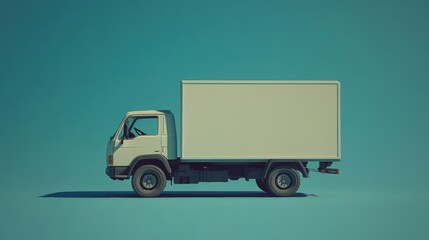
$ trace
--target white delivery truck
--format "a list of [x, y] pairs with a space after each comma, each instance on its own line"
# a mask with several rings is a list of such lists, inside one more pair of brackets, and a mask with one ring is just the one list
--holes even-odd
[[329, 168], [333, 162], [340, 161], [341, 152], [340, 113], [340, 83], [336, 81], [193, 81], [183, 80], [182, 85], [182, 106], [181, 151], [182, 157], [178, 157], [175, 120], [172, 112], [164, 110], [129, 111], [108, 143], [107, 150], [107, 163], [106, 174], [113, 179], [132, 179], [132, 186], [136, 193], [143, 197], [153, 197], [161, 194], [168, 180], [175, 184], [187, 184], [203, 182], [224, 182], [241, 178], [254, 179], [261, 190], [277, 196], [290, 196], [297, 192], [300, 184], [299, 172], [306, 179], [309, 174], [308, 162], [318, 162], [318, 172], [338, 174], [338, 169]]

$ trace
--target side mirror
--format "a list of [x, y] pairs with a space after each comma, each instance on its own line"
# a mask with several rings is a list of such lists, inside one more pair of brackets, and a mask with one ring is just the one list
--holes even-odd
[[128, 126], [125, 122], [124, 124], [123, 131], [124, 131], [123, 134], [124, 137], [128, 139], [129, 138], [128, 134], [129, 136], [128, 131]]
[[128, 125], [125, 123], [124, 122], [123, 133], [120, 143], [123, 144], [124, 139], [127, 138], [128, 140]]

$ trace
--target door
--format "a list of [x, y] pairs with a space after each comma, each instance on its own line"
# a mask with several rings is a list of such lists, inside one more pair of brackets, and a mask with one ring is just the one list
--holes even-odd
[[144, 115], [146, 116], [131, 116], [126, 120], [121, 132], [115, 142], [114, 165], [119, 166], [127, 166], [138, 156], [143, 155], [162, 154], [161, 139], [160, 117], [156, 115], [150, 116]]

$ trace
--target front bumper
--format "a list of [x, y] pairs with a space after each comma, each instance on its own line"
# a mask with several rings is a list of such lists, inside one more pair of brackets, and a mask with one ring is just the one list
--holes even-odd
[[105, 172], [106, 170], [106, 175], [110, 177], [110, 178], [114, 180], [119, 179], [129, 179], [128, 171], [128, 167], [126, 166], [107, 166]]

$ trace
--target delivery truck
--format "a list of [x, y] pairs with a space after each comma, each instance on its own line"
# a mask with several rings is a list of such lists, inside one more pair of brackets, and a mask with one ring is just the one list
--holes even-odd
[[[338, 174], [340, 170], [328, 167], [341, 159], [340, 104], [340, 81], [225, 81], [183, 80], [181, 86], [181, 139], [177, 139], [174, 113], [168, 110], [152, 110], [132, 111], [127, 113], [107, 145], [107, 164], [106, 173], [111, 179], [118, 180], [130, 179], [135, 192], [141, 197], [156, 197], [162, 193], [168, 180], [172, 184], [195, 184], [201, 182], [226, 182], [243, 178], [247, 180], [254, 179], [261, 190], [275, 196], [290, 196], [296, 193], [300, 185], [300, 175], [307, 179], [311, 170], [307, 164], [314, 162], [318, 168], [312, 170], [323, 173]], [[178, 141], [181, 141], [181, 158], [178, 154]]]

